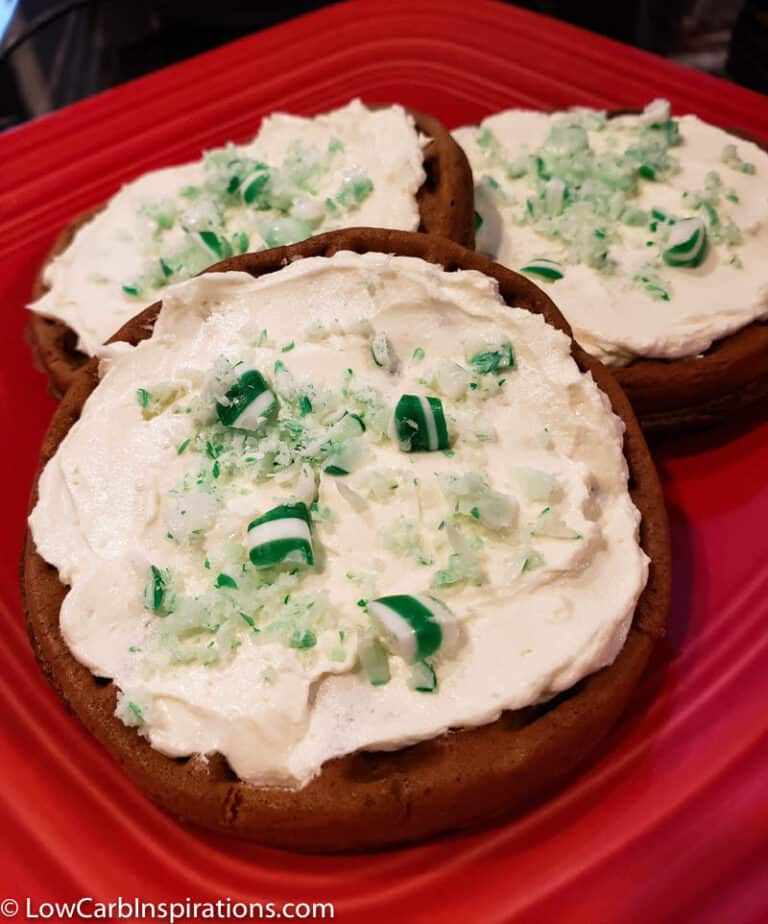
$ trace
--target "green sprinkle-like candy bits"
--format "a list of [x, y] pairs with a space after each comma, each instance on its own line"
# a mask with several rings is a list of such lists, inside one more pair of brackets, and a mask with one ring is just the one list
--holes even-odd
[[394, 422], [395, 432], [400, 449], [407, 452], [420, 451], [437, 451], [449, 448], [449, 439], [445, 416], [441, 400], [434, 397], [424, 397], [412, 395], [404, 395], [399, 400], [394, 413]]
[[679, 221], [670, 232], [667, 246], [662, 253], [664, 262], [673, 267], [698, 267], [705, 258], [707, 250], [707, 232], [704, 222], [698, 218], [689, 218]]
[[470, 364], [475, 371], [480, 374], [495, 373], [499, 371], [514, 367], [514, 356], [511, 345], [507, 342], [502, 344], [497, 349], [479, 352], [471, 357]]
[[297, 628], [291, 635], [289, 641], [289, 647], [296, 649], [303, 650], [309, 649], [315, 647], [317, 643], [317, 638], [314, 632], [309, 629], [301, 629]]
[[232, 247], [228, 241], [214, 232], [209, 230], [203, 230], [205, 231], [195, 232], [192, 236], [213, 259], [217, 261], [229, 258], [233, 255]]
[[166, 616], [173, 612], [175, 601], [175, 596], [172, 590], [170, 572], [151, 565], [149, 577], [144, 589], [144, 608], [160, 616]]
[[257, 203], [257, 207], [263, 207], [260, 198], [269, 183], [270, 176], [268, 170], [263, 169], [255, 172], [245, 179], [240, 186], [240, 195], [244, 204], [249, 205]]
[[324, 468], [324, 473], [334, 476], [345, 476], [349, 474], [349, 471], [340, 466], [336, 465], [329, 465]]
[[[668, 104], [660, 103], [649, 108], [629, 130], [612, 131], [603, 114], [573, 112], [558, 117], [552, 122], [546, 140], [529, 155], [521, 149], [505, 167], [510, 179], [526, 177], [530, 194], [511, 203], [516, 206], [509, 218], [519, 224], [533, 226], [538, 233], [557, 243], [562, 265], [534, 260], [522, 270], [542, 281], [553, 282], [563, 277], [565, 266], [579, 263], [610, 274], [615, 264], [609, 250], [619, 238], [616, 223], [619, 219], [631, 225], [645, 224], [644, 210], [635, 207], [632, 201], [644, 187], [644, 180], [662, 181], [678, 168], [669, 152], [679, 139], [678, 125], [669, 117]], [[606, 131], [608, 144], [590, 147], [591, 131]]]
[[520, 271], [529, 275], [533, 275], [545, 280], [553, 282], [563, 278], [564, 272], [561, 264], [553, 260], [542, 258], [538, 258], [530, 261], [522, 267]]
[[670, 301], [670, 294], [658, 280], [653, 275], [639, 275], [634, 276], [632, 280], [642, 285], [648, 295], [655, 300]]
[[722, 150], [721, 157], [722, 162], [737, 171], [747, 174], [753, 175], [757, 172], [754, 163], [744, 162], [739, 155], [737, 146], [734, 144], [726, 144]]
[[458, 625], [453, 614], [440, 600], [426, 594], [414, 595], [394, 595], [382, 597], [368, 603], [368, 612], [374, 627], [388, 649], [408, 663], [421, 661], [438, 651], [449, 652], [454, 646], [458, 637]]
[[223, 588], [238, 589], [237, 581], [229, 575], [225, 573], [219, 573], [213, 586], [218, 589]]
[[216, 410], [219, 420], [226, 426], [256, 431], [276, 405], [276, 398], [261, 373], [252, 369], [241, 374], [237, 380], [226, 392], [223, 400], [216, 403]]
[[278, 506], [250, 523], [247, 532], [247, 544], [250, 561], [256, 568], [266, 568], [282, 563], [289, 563], [293, 565], [310, 566], [314, 564], [314, 558], [310, 527], [310, 516], [305, 503], [299, 502], [294, 504]]

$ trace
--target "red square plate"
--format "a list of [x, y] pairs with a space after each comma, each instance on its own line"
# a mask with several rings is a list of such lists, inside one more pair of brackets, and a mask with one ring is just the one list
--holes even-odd
[[675, 557], [674, 600], [669, 637], [630, 713], [596, 762], [564, 793], [525, 817], [489, 830], [405, 850], [361, 857], [303, 857], [213, 837], [180, 825], [151, 806], [105, 753], [61, 707], [34, 662], [24, 629], [17, 576], [28, 494], [42, 436], [54, 405], [24, 343], [25, 305], [39, 264], [60, 226], [145, 170], [197, 157], [201, 149], [254, 134], [263, 115], [276, 108], [311, 115], [359, 95], [370, 103], [395, 101], [436, 114], [453, 128], [510, 105], [636, 107], [661, 94], [675, 107], [768, 140], [768, 105], [763, 97], [557, 22], [486, 0], [363, 0], [331, 7], [106, 93], [0, 137], [0, 271], [5, 350], [0, 375], [4, 517], [0, 580], [1, 810], [0, 897], [31, 904], [74, 899], [210, 900], [335, 903], [336, 919], [347, 921], [462, 921], [759, 922], [768, 917], [768, 801], [765, 782], [768, 768], [768, 542], [768, 423], [754, 421], [676, 446], [656, 447], [671, 513]]

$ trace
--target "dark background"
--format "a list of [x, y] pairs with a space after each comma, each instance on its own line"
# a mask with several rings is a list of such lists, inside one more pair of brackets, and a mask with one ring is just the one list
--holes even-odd
[[[0, 131], [104, 89], [326, 4], [315, 0], [236, 2], [229, 0], [111, 0], [0, 0]], [[615, 0], [611, 3], [570, 0], [536, 0], [516, 4], [576, 24], [726, 78], [759, 91], [768, 93], [768, 0]]]

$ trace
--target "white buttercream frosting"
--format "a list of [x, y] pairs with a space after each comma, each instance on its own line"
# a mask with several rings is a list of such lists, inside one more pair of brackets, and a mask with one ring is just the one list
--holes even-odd
[[[480, 126], [459, 129], [453, 134], [468, 155], [476, 180], [476, 208], [483, 221], [477, 236], [478, 249], [517, 271], [539, 257], [560, 262], [564, 276], [553, 282], [532, 275], [548, 292], [571, 323], [576, 339], [590, 352], [611, 365], [623, 365], [638, 357], [678, 358], [700, 354], [717, 340], [768, 314], [768, 154], [755, 144], [733, 136], [688, 114], [677, 119], [680, 143], [669, 148], [671, 163], [668, 175], [651, 179], [639, 177], [636, 191], [618, 192], [616, 212], [645, 211], [648, 219], [632, 226], [615, 215], [585, 221], [586, 229], [606, 231], [607, 265], [600, 270], [577, 256], [566, 242], [543, 232], [541, 226], [524, 218], [527, 199], [536, 193], [538, 182], [534, 170], [520, 175], [526, 157], [541, 149], [554, 125], [575, 122], [585, 127], [593, 154], [622, 154], [632, 145], [655, 118], [668, 119], [668, 106], [657, 100], [644, 114], [606, 119], [603, 114], [588, 110], [553, 113], [509, 109], [485, 119]], [[709, 241], [706, 257], [698, 267], [670, 267], [661, 256], [670, 228], [653, 220], [652, 209], [679, 220], [694, 216], [703, 220]], [[556, 175], [549, 207], [556, 213], [561, 201]], [[565, 171], [574, 165], [565, 157]]]
[[[414, 258], [343, 252], [329, 258], [307, 258], [256, 280], [243, 273], [210, 274], [169, 287], [152, 336], [134, 348], [121, 344], [104, 349], [99, 384], [42, 475], [30, 523], [36, 547], [70, 588], [61, 609], [61, 631], [73, 655], [97, 675], [113, 678], [122, 692], [118, 714], [146, 734], [153, 747], [170, 756], [222, 752], [240, 778], [260, 785], [303, 786], [332, 758], [364, 749], [396, 749], [453, 729], [490, 723], [501, 713], [546, 699], [614, 660], [624, 642], [649, 566], [638, 540], [639, 514], [628, 493], [622, 424], [593, 380], [571, 359], [568, 339], [537, 315], [504, 305], [494, 281], [476, 272], [451, 272]], [[388, 657], [389, 683], [375, 686], [358, 667], [358, 647], [370, 631], [365, 602], [384, 595], [426, 593], [441, 599], [459, 623], [458, 637], [432, 660], [439, 686], [431, 694], [411, 689], [411, 667], [396, 655]], [[317, 490], [312, 527], [315, 566], [291, 573], [258, 573], [246, 563], [247, 525], [273, 507], [301, 499], [310, 506]], [[275, 443], [275, 420], [250, 438], [216, 423], [213, 408], [240, 362], [263, 373], [280, 402], [281, 433], [306, 435]], [[452, 439], [449, 451], [403, 452], [388, 431], [394, 406], [402, 394], [441, 397]], [[325, 451], [314, 427], [339, 425], [344, 410], [360, 415], [367, 429], [342, 446], [350, 475], [339, 477], [291, 458], [300, 444], [307, 456]], [[514, 367], [484, 373], [471, 358], [500, 344], [512, 344]], [[152, 565], [168, 593], [161, 605], [144, 592]]]
[[[266, 117], [252, 143], [210, 151], [202, 160], [147, 173], [124, 186], [91, 221], [79, 230], [68, 248], [44, 268], [43, 280], [49, 291], [29, 306], [32, 311], [63, 321], [78, 334], [78, 348], [91, 355], [134, 314], [161, 297], [164, 285], [187, 278], [226, 255], [294, 242], [315, 233], [359, 225], [416, 231], [420, 220], [416, 194], [424, 180], [422, 147], [425, 140], [417, 131], [412, 116], [398, 105], [371, 110], [356, 99], [343, 107], [312, 119], [279, 113]], [[248, 168], [254, 163], [268, 167], [269, 183], [251, 204], [243, 203], [242, 192], [249, 180], [265, 172]], [[190, 240], [190, 232], [213, 231], [222, 242], [222, 253], [208, 250], [202, 242]], [[228, 192], [230, 182], [240, 188]]]

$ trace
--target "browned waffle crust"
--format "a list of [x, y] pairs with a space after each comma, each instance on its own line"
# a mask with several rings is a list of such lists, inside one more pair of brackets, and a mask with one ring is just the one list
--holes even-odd
[[[614, 664], [591, 676], [546, 705], [504, 713], [496, 722], [482, 727], [454, 732], [396, 752], [362, 752], [328, 762], [314, 780], [299, 791], [256, 787], [238, 780], [221, 755], [175, 761], [152, 749], [143, 737], [114, 717], [117, 690], [110, 681], [97, 679], [73, 658], [59, 632], [59, 610], [68, 589], [60, 582], [57, 570], [41, 558], [28, 534], [23, 565], [23, 586], [28, 627], [38, 661], [60, 697], [155, 803], [172, 813], [210, 829], [282, 847], [310, 851], [364, 850], [415, 841], [444, 832], [479, 824], [523, 810], [567, 780], [582, 767], [626, 707], [657, 638], [663, 634], [669, 595], [670, 565], [667, 524], [660, 484], [639, 427], [625, 396], [608, 371], [574, 344], [571, 352], [581, 369], [590, 371], [626, 424], [625, 453], [629, 465], [631, 496], [642, 514], [641, 543], [652, 562], [648, 584], [639, 600], [626, 643]], [[237, 269], [257, 276], [278, 270], [288, 262], [310, 256], [328, 256], [340, 250], [374, 251], [419, 257], [443, 265], [447, 270], [476, 269], [496, 279], [506, 302], [541, 314], [553, 325], [570, 335], [568, 325], [547, 296], [528, 280], [450, 241], [413, 233], [354, 229], [322, 235], [286, 248], [233, 258], [211, 268], [219, 271]], [[79, 415], [98, 378], [95, 359], [80, 369], [53, 419], [42, 450], [42, 469]], [[150, 335], [160, 304], [150, 307], [127, 324], [114, 337], [134, 344]]]
[[[469, 247], [474, 245], [473, 187], [471, 170], [463, 151], [439, 120], [431, 116], [411, 111], [418, 130], [430, 139], [424, 150], [424, 166], [426, 178], [417, 194], [420, 216], [419, 232], [435, 234]], [[57, 398], [65, 393], [77, 371], [89, 357], [76, 349], [77, 334], [66, 323], [33, 313], [28, 326], [28, 335], [37, 362], [48, 375], [51, 390]], [[78, 230], [100, 212], [100, 207], [82, 214], [63, 230], [55, 242], [35, 282], [34, 299], [41, 297], [46, 291], [43, 274], [46, 265], [69, 246]]]
[[[77, 349], [77, 334], [62, 321], [32, 313], [27, 328], [27, 336], [31, 346], [36, 363], [48, 376], [50, 389], [54, 396], [59, 397], [64, 394], [75, 373], [88, 359], [87, 355]], [[101, 209], [95, 208], [81, 214], [59, 234], [36, 278], [33, 289], [34, 300], [40, 298], [47, 290], [43, 275], [46, 266], [69, 246], [79, 229], [89, 222]]]
[[704, 426], [727, 420], [736, 413], [768, 397], [768, 321], [752, 323], [733, 334], [716, 342], [701, 356], [675, 360], [639, 359], [627, 366], [615, 369], [614, 374], [630, 400], [643, 428], [647, 431], [663, 431]]

